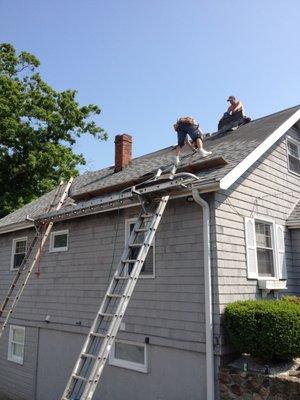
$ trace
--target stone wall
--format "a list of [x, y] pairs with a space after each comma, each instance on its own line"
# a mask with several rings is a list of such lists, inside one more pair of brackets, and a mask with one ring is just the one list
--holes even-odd
[[233, 367], [222, 367], [219, 372], [220, 394], [220, 400], [227, 400], [237, 399], [246, 400], [300, 400], [300, 376], [281, 375], [267, 375], [251, 371], [245, 372]]

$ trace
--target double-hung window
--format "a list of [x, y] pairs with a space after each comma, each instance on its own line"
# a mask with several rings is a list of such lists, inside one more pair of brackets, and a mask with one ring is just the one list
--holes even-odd
[[50, 239], [50, 246], [49, 251], [52, 252], [58, 252], [67, 251], [68, 249], [68, 243], [69, 231], [67, 230], [60, 230], [62, 231], [57, 231], [51, 232]]
[[19, 364], [23, 364], [24, 357], [25, 335], [25, 327], [16, 326], [11, 324], [9, 332], [8, 353], [8, 360]]
[[18, 269], [21, 265], [24, 258], [26, 254], [27, 248], [27, 237], [23, 237], [21, 238], [13, 239], [12, 249], [11, 264], [11, 270]]
[[148, 362], [147, 345], [142, 343], [129, 342], [123, 341], [116, 341], [112, 347], [109, 358], [109, 363], [112, 365], [134, 370], [140, 372], [148, 373]]
[[300, 142], [288, 136], [287, 141], [287, 147], [288, 163], [288, 167], [290, 171], [295, 173], [300, 174]]
[[[154, 239], [149, 250], [141, 271], [140, 277], [147, 278], [155, 278], [155, 248]], [[136, 219], [129, 219], [125, 221], [125, 243], [126, 245], [135, 224]], [[138, 255], [140, 248], [132, 248], [130, 254], [130, 259], [136, 259]], [[144, 233], [140, 233], [137, 237], [137, 242], [142, 243], [144, 239]], [[131, 272], [132, 265], [129, 265], [127, 273]]]
[[285, 247], [284, 240], [284, 227], [273, 222], [252, 218], [245, 218], [245, 235], [247, 255], [247, 271], [249, 279], [259, 279], [263, 278], [282, 279], [286, 279]]

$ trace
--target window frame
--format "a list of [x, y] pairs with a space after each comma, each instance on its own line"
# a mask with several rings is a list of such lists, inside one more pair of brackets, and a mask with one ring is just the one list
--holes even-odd
[[[272, 248], [262, 247], [258, 247], [256, 241], [256, 228], [255, 231], [255, 246], [256, 250], [257, 268], [257, 279], [262, 280], [278, 280], [279, 278], [277, 263], [277, 246], [275, 238], [275, 222], [266, 218], [263, 219], [254, 217], [254, 229], [255, 227], [255, 223], [257, 222], [268, 225], [272, 228], [270, 229], [271, 235], [271, 242]], [[257, 248], [272, 250], [273, 266], [274, 272], [273, 270], [273, 275], [269, 276], [267, 276], [259, 275], [258, 268], [258, 259]]]
[[[133, 370], [137, 372], [148, 373], [149, 371], [148, 345], [145, 343], [136, 342], [124, 340], [116, 340], [113, 344], [111, 350], [109, 354], [109, 364], [113, 366], [116, 366], [122, 368]], [[144, 364], [140, 364], [135, 362], [125, 360], [116, 358], [115, 355], [115, 346], [116, 342], [141, 347], [143, 347], [144, 351]]]
[[[151, 245], [149, 251], [150, 251], [152, 247], [153, 251], [153, 273], [151, 274], [143, 274], [143, 272], [140, 273], [139, 280], [140, 278], [145, 279], [155, 279], [156, 275], [156, 263], [155, 244], [155, 237], [154, 237]], [[127, 244], [128, 240], [130, 236], [130, 225], [135, 224], [135, 223], [137, 220], [137, 218], [128, 218], [126, 219], [125, 220], [125, 247]]]
[[[66, 230], [52, 231], [50, 235], [49, 248], [49, 252], [52, 253], [68, 251], [69, 241], [69, 229], [64, 229]], [[64, 235], [62, 234], [66, 234], [67, 236], [67, 245], [63, 247], [59, 247], [55, 248], [54, 245], [55, 240], [55, 236]]]
[[21, 267], [14, 267], [14, 256], [17, 254], [22, 254], [20, 253], [15, 253], [16, 247], [17, 242], [24, 241], [26, 242], [25, 253], [24, 253], [26, 257], [28, 241], [28, 237], [26, 236], [27, 237], [23, 237], [15, 238], [13, 239], [12, 244], [11, 261], [10, 268], [11, 271], [15, 271], [19, 269]]
[[[297, 146], [298, 147], [299, 155], [300, 155], [300, 141], [290, 136], [287, 136], [286, 139], [286, 150], [287, 158], [288, 170], [289, 172], [298, 176], [300, 176], [300, 173], [297, 172], [292, 170], [290, 167], [290, 163], [289, 156], [296, 158], [296, 157], [289, 153], [288, 142], [290, 142]], [[300, 157], [298, 159], [300, 163]]]
[[[8, 351], [7, 360], [18, 364], [23, 365], [24, 364], [25, 346], [25, 337], [26, 331], [25, 327], [20, 326], [16, 325], [10, 325], [9, 335], [8, 346]], [[24, 346], [23, 347], [23, 353], [22, 357], [17, 356], [13, 354], [13, 343]], [[18, 330], [22, 332], [23, 334], [23, 341], [22, 343], [16, 342], [13, 341], [13, 332], [14, 330]]]

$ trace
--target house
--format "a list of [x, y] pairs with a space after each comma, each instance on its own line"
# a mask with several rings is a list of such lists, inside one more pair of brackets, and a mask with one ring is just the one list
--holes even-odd
[[[214, 153], [204, 160], [185, 152], [181, 169], [191, 171], [199, 178], [195, 184], [173, 191], [125, 316], [94, 399], [199, 400], [218, 398], [216, 374], [219, 366], [231, 353], [221, 323], [221, 316], [226, 304], [236, 300], [300, 294], [300, 105], [253, 121], [233, 131], [207, 137], [205, 147]], [[59, 214], [40, 262], [40, 276], [33, 274], [0, 342], [0, 392], [16, 400], [56, 400], [60, 398], [87, 333], [124, 247], [124, 243], [139, 210], [138, 202], [130, 200], [117, 207], [109, 206], [97, 211], [90, 207], [95, 199], [115, 193], [121, 193], [125, 188], [145, 179], [158, 168], [170, 164], [174, 155], [171, 147], [131, 160], [131, 138], [124, 134], [116, 139], [116, 166], [85, 174], [75, 179], [70, 191], [70, 197], [76, 204], [67, 204]], [[44, 213], [54, 195], [54, 191], [0, 220], [0, 294], [3, 298], [34, 234], [32, 223], [26, 219], [27, 214], [34, 218]], [[81, 208], [87, 211], [83, 214], [73, 212]]]

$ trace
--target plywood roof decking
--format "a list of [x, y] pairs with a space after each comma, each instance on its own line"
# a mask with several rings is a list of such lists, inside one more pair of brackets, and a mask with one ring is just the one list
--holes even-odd
[[[228, 164], [215, 166], [195, 172], [199, 179], [199, 183], [204, 185], [208, 182], [218, 182], [235, 167], [260, 144], [276, 129], [295, 113], [300, 107], [296, 106], [259, 119], [255, 120], [248, 124], [242, 126], [235, 131], [206, 138], [205, 143], [205, 149], [212, 151], [212, 155], [205, 159], [209, 163], [211, 159], [215, 159], [223, 157]], [[164, 167], [173, 163], [174, 157], [174, 146], [173, 146], [133, 159], [128, 166], [118, 173], [114, 173], [114, 167], [105, 168], [98, 171], [83, 174], [75, 179], [70, 192], [71, 197], [78, 199], [89, 197], [95, 193], [103, 191], [108, 192], [113, 191], [112, 188], [132, 182], [139, 181], [141, 177], [154, 171], [160, 167]], [[45, 212], [45, 209], [53, 197], [54, 191], [49, 193], [0, 220], [0, 228], [24, 221], [27, 215], [34, 217]], [[203, 160], [199, 154], [190, 154], [191, 149], [184, 149], [182, 154], [184, 157], [179, 169], [186, 168], [193, 169], [197, 164]]]

